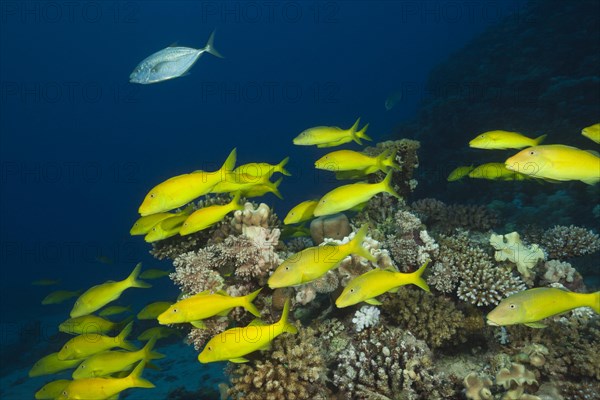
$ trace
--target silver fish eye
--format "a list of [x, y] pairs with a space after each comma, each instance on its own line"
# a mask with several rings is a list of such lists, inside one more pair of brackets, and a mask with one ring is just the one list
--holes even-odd
[[510, 304], [510, 306], [508, 306], [512, 309], [515, 309], [516, 307], [516, 305], [514, 304]]

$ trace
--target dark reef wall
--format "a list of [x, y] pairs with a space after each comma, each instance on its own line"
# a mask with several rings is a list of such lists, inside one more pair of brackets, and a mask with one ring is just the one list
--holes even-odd
[[466, 186], [475, 190], [483, 189], [482, 197], [489, 202], [491, 197], [498, 198], [498, 183], [502, 186], [505, 200], [510, 201], [510, 197], [522, 192], [551, 193], [571, 187], [582, 189], [597, 198], [598, 190], [590, 190], [578, 182], [557, 185], [531, 185], [531, 183], [469, 181], [458, 189], [445, 181], [448, 172], [457, 166], [493, 162], [502, 162], [515, 151], [498, 152], [468, 149], [468, 141], [479, 133], [494, 129], [513, 130], [532, 136], [548, 134], [547, 143], [563, 143], [586, 149], [598, 149], [598, 145], [579, 135], [582, 128], [600, 121], [600, 14], [600, 1], [545, 0], [531, 2], [524, 8], [489, 29], [432, 71], [429, 78], [424, 100], [415, 119], [399, 126], [397, 136], [416, 138], [422, 142], [419, 193], [418, 197], [431, 196], [459, 199]]

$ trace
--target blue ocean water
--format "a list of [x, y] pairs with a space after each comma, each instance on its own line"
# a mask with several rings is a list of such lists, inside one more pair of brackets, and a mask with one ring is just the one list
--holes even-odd
[[[287, 1], [283, 2], [207, 1], [47, 1], [7, 1], [0, 2], [0, 246], [0, 343], [6, 356], [0, 363], [20, 363], [8, 349], [18, 343], [38, 349], [53, 336], [51, 323], [67, 314], [68, 305], [42, 307], [39, 302], [51, 289], [29, 284], [35, 279], [61, 279], [60, 288], [77, 290], [111, 279], [123, 279], [137, 262], [167, 270], [169, 262], [160, 263], [148, 254], [151, 247], [138, 237], [131, 237], [128, 231], [137, 217], [137, 209], [150, 187], [172, 176], [197, 169], [216, 169], [235, 146], [239, 163], [258, 161], [274, 163], [289, 155], [291, 176], [280, 185], [284, 201], [268, 194], [264, 199], [281, 218], [296, 203], [336, 186], [336, 182], [313, 171], [313, 161], [323, 153], [318, 149], [294, 147], [291, 139], [308, 127], [322, 125], [349, 127], [359, 117], [370, 124], [369, 131], [375, 142], [397, 139], [398, 126], [416, 117], [426, 93], [427, 80], [434, 68], [486, 30], [527, 7], [525, 1], [476, 2], [470, 1]], [[215, 29], [215, 46], [224, 56], [223, 60], [205, 53], [186, 76], [152, 85], [129, 84], [128, 76], [140, 60], [170, 44], [201, 48]], [[179, 290], [166, 279], [152, 289], [152, 299], [175, 298]], [[141, 306], [149, 301], [147, 292], [132, 290], [126, 294], [126, 302]], [[384, 105], [387, 97], [400, 91], [403, 95], [389, 112]], [[419, 197], [442, 196], [430, 182]], [[414, 129], [401, 137], [420, 138]], [[461, 199], [461, 193], [449, 192], [448, 197]], [[27, 363], [41, 355], [26, 354]], [[474, 199], [464, 195], [464, 203]]]

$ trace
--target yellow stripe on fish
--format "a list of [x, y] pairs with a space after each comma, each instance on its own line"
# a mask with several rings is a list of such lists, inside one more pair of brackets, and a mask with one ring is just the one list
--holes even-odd
[[360, 204], [365, 203], [379, 193], [385, 192], [399, 199], [402, 198], [396, 192], [391, 185], [392, 171], [390, 171], [384, 180], [378, 183], [373, 184], [365, 183], [357, 183], [341, 186], [332, 190], [322, 197], [313, 212], [314, 216], [321, 216], [333, 214], [351, 209]]
[[399, 272], [393, 269], [382, 269], [376, 268], [351, 280], [346, 286], [341, 294], [336, 301], [336, 307], [342, 308], [357, 304], [363, 301], [373, 305], [378, 305], [382, 304], [375, 297], [387, 292], [395, 293], [399, 287], [411, 284], [415, 285], [428, 292], [430, 291], [429, 287], [422, 277], [422, 275], [428, 263], [426, 263], [416, 271], [411, 273], [405, 273]]
[[173, 177], [163, 182], [151, 189], [140, 206], [139, 211], [140, 215], [144, 216], [167, 211], [180, 207], [211, 191], [212, 188], [220, 182], [234, 169], [236, 161], [236, 149], [233, 149], [220, 169], [214, 172], [198, 171]]
[[579, 307], [591, 307], [595, 313], [600, 313], [600, 292], [590, 293], [578, 293], [551, 287], [544, 287], [530, 289], [514, 294], [503, 300], [487, 316], [487, 324], [495, 326], [502, 326], [518, 324], [523, 324], [535, 328], [542, 328], [546, 326], [538, 321], [552, 316], [560, 314]]
[[361, 130], [357, 131], [360, 121], [359, 117], [351, 128], [345, 130], [338, 127], [326, 126], [321, 126], [310, 128], [300, 133], [297, 137], [292, 140], [294, 144], [303, 146], [316, 145], [319, 147], [331, 147], [354, 141], [359, 144], [362, 144], [361, 139], [368, 140], [373, 140], [365, 133], [368, 127], [368, 124], [364, 126]]
[[116, 282], [111, 281], [98, 285], [92, 287], [82, 294], [76, 301], [73, 308], [70, 313], [71, 318], [90, 314], [111, 302], [119, 298], [122, 293], [129, 288], [150, 288], [151, 285], [137, 279], [141, 269], [141, 263], [138, 263], [130, 275], [126, 279]]
[[190, 215], [183, 223], [178, 233], [183, 236], [191, 234], [208, 228], [221, 221], [231, 212], [244, 209], [243, 205], [239, 204], [241, 193], [238, 191], [229, 203], [224, 205], [213, 205], [199, 209]]
[[121, 378], [86, 378], [71, 381], [56, 400], [79, 399], [94, 400], [107, 399], [127, 389], [136, 387], [139, 388], [154, 388], [155, 386], [150, 382], [141, 377], [145, 365], [145, 361], [141, 361], [131, 373], [127, 377]]
[[269, 287], [273, 289], [276, 288], [295, 286], [310, 282], [321, 277], [330, 270], [336, 268], [343, 259], [351, 254], [355, 254], [374, 262], [376, 261], [375, 257], [365, 248], [362, 245], [367, 233], [368, 226], [364, 225], [356, 234], [353, 239], [346, 243], [338, 245], [328, 244], [307, 248], [291, 256], [282, 263], [273, 273], [268, 280]]
[[288, 322], [289, 308], [289, 298], [285, 303], [282, 315], [279, 321], [271, 325], [251, 324], [245, 327], [240, 327], [229, 329], [217, 335], [210, 339], [197, 359], [202, 363], [207, 363], [221, 361], [228, 361], [236, 363], [241, 363], [249, 361], [246, 356], [255, 351], [268, 348], [270, 344], [276, 337], [285, 332], [286, 333], [297, 334], [297, 328]]
[[218, 315], [227, 315], [234, 307], [242, 307], [255, 316], [260, 317], [260, 313], [252, 302], [262, 290], [260, 289], [245, 296], [233, 297], [224, 292], [211, 294], [207, 291], [189, 297], [179, 301], [172, 305], [157, 318], [161, 325], [181, 323], [191, 323], [197, 327], [203, 327], [202, 320]]
[[523, 150], [505, 161], [506, 168], [532, 177], [562, 181], [579, 180], [590, 185], [597, 184], [600, 180], [600, 157], [592, 152], [578, 149], [574, 147], [562, 145], [543, 145], [529, 148]]
[[487, 149], [520, 149], [526, 147], [538, 146], [546, 137], [548, 135], [543, 135], [535, 139], [529, 138], [517, 132], [513, 132], [501, 130], [493, 130], [495, 131], [490, 131], [480, 134], [469, 142], [469, 146], [472, 148]]

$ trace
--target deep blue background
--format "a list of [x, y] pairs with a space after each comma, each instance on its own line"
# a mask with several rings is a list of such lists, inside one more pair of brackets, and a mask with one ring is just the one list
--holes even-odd
[[[371, 124], [368, 132], [376, 141], [388, 138], [395, 125], [414, 114], [427, 76], [431, 68], [503, 16], [524, 6], [522, 1], [479, 2], [468, 1], [296, 2], [110, 2], [27, 2], [5, 1], [1, 4], [0, 67], [1, 89], [0, 127], [1, 187], [0, 208], [1, 240], [0, 312], [3, 323], [32, 319], [44, 312], [66, 312], [70, 305], [42, 309], [38, 302], [52, 289], [29, 286], [32, 279], [63, 278], [61, 288], [81, 289], [108, 279], [123, 279], [139, 259], [149, 266], [169, 267], [152, 260], [141, 237], [131, 238], [127, 234], [147, 189], [171, 176], [197, 169], [216, 168], [234, 146], [238, 148], [239, 162], [261, 161], [276, 162], [289, 154], [294, 177], [286, 178], [281, 187], [285, 203], [270, 195], [263, 198], [283, 216], [292, 204], [324, 191], [324, 183], [315, 178], [311, 164], [322, 151], [292, 146], [291, 139], [306, 128], [318, 125], [350, 126], [358, 116]], [[201, 47], [216, 27], [215, 47], [226, 57], [222, 60], [205, 54], [186, 77], [144, 87], [128, 83], [128, 76], [140, 60], [174, 42], [182, 46]], [[387, 95], [402, 88], [406, 95], [390, 112], [383, 107]], [[100, 254], [114, 259], [114, 266], [95, 261]], [[160, 287], [153, 289], [152, 297], [161, 298]], [[140, 290], [126, 296], [141, 296]]]

